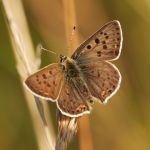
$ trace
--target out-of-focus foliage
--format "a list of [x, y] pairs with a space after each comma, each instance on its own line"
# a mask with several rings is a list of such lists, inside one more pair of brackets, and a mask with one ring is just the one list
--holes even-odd
[[[94, 108], [90, 117], [90, 121], [92, 140], [94, 146], [94, 150], [98, 150], [102, 149], [109, 150], [150, 150], [150, 121], [149, 117], [150, 111], [149, 107], [150, 105], [150, 57], [149, 43], [150, 35], [150, 2], [147, 0], [131, 0], [113, 0], [109, 1], [103, 0], [81, 0], [75, 2], [76, 8], [76, 15], [78, 23], [77, 27], [80, 33], [80, 42], [81, 42], [98, 29], [105, 23], [111, 20], [116, 19], [121, 22], [124, 37], [122, 53], [120, 59], [115, 62], [116, 66], [120, 69], [122, 76], [122, 82], [121, 87], [117, 94], [111, 98], [107, 105], [100, 105], [99, 103], [95, 103]], [[2, 6], [1, 5], [0, 16], [0, 95], [0, 149], [3, 150], [36, 150], [37, 148], [36, 142], [33, 131], [32, 124], [24, 98], [19, 77], [16, 71], [15, 61], [14, 59], [3, 11]], [[24, 0], [24, 6], [31, 34], [35, 47], [39, 42], [44, 43], [44, 47], [60, 53], [65, 54], [67, 50], [65, 37], [63, 9], [62, 2], [53, 0], [46, 1], [34, 0]], [[55, 56], [50, 56], [44, 53], [42, 56], [43, 64], [44, 65], [57, 60]], [[69, 149], [73, 150], [78, 148], [77, 142], [73, 142]], [[49, 103], [53, 113], [53, 118], [55, 121], [55, 115], [54, 104]]]

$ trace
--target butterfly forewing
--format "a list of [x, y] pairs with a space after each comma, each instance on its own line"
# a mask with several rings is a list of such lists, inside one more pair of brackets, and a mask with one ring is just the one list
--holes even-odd
[[109, 23], [105, 25], [88, 39], [79, 46], [72, 56], [72, 58], [76, 60], [78, 64], [89, 63], [92, 61], [96, 61], [109, 60], [117, 59], [119, 57], [122, 45], [122, 34], [121, 27], [119, 22], [115, 20], [116, 21], [109, 22]]
[[60, 64], [55, 63], [57, 64], [52, 64], [48, 66], [47, 66], [39, 71], [30, 76], [25, 80], [25, 84], [30, 91], [35, 95], [42, 98], [47, 99], [54, 101], [58, 96], [61, 86], [61, 85], [63, 81], [63, 76], [62, 71], [60, 65]]
[[120, 85], [121, 80], [121, 76], [118, 70], [115, 66], [110, 63], [106, 62], [100, 62], [96, 63], [92, 63], [87, 65], [82, 65], [81, 67], [82, 73], [83, 71], [84, 78], [92, 95], [96, 98], [100, 100], [102, 103], [106, 103], [109, 98], [116, 92]]

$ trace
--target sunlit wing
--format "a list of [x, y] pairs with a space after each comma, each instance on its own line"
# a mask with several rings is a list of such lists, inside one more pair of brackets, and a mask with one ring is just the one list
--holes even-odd
[[113, 95], [115, 94], [118, 89], [120, 85], [121, 80], [121, 76], [119, 71], [115, 66], [110, 63], [106, 62], [99, 62], [97, 63], [93, 63], [86, 65], [84, 65], [80, 66], [82, 71], [84, 75], [84, 78], [92, 95], [93, 96], [97, 99], [99, 99], [102, 103], [106, 103], [109, 98]]
[[47, 100], [55, 101], [58, 96], [59, 92], [60, 92], [61, 86], [63, 82], [63, 74], [61, 69], [60, 64], [55, 63], [47, 66], [39, 71], [28, 77], [25, 81], [25, 85], [33, 94], [34, 95], [44, 99], [49, 99]]
[[88, 39], [79, 46], [72, 56], [73, 59], [77, 61], [78, 64], [89, 63], [90, 63], [93, 61], [112, 60], [117, 59], [120, 55], [122, 44], [122, 32], [121, 27], [119, 21], [113, 20], [115, 21], [109, 22], [109, 23], [105, 25]]

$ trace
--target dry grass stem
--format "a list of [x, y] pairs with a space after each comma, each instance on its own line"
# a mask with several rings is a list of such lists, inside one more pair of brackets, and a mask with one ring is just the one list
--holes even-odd
[[57, 140], [56, 149], [54, 150], [63, 150], [67, 149], [67, 144], [71, 141], [72, 137], [76, 134], [77, 130], [77, 120], [76, 118], [72, 118], [62, 115], [63, 114], [59, 111], [57, 111], [57, 115], [58, 127], [58, 131]]
[[[16, 60], [17, 69], [21, 79], [22, 84], [23, 80], [33, 72], [35, 72], [38, 68], [40, 64], [40, 60], [34, 53], [33, 47], [28, 29], [24, 13], [23, 7], [21, 1], [17, 1], [13, 0], [9, 1], [10, 0], [2, 0], [7, 20], [11, 40]], [[49, 128], [49, 127], [45, 118], [44, 109], [45, 107], [42, 105], [45, 104], [36, 97], [32, 98], [34, 97], [29, 93], [24, 90], [27, 102], [32, 118], [35, 131], [38, 143], [38, 145], [39, 149], [43, 150], [53, 150], [54, 148], [54, 138], [53, 134], [50, 134], [49, 135], [49, 130], [51, 130], [50, 132], [53, 133], [53, 129], [51, 124], [51, 128]], [[49, 117], [46, 112], [47, 117], [51, 118]], [[41, 120], [41, 118], [43, 123], [42, 125]], [[46, 139], [45, 137], [47, 137], [47, 141]], [[40, 113], [40, 118], [39, 116]]]

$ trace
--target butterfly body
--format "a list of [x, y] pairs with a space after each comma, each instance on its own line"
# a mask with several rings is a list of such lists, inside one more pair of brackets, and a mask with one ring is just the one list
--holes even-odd
[[[68, 85], [71, 81], [73, 85], [74, 84], [75, 87], [76, 85], [77, 90], [82, 90], [82, 94], [85, 93], [86, 93], [86, 97], [83, 98], [85, 98], [91, 102], [92, 101], [92, 97], [90, 93], [87, 85], [84, 79], [84, 76], [81, 69], [77, 64], [76, 61], [71, 58], [65, 56], [61, 56], [64, 57], [63, 61], [60, 61], [61, 66], [63, 74], [64, 74], [65, 82], [67, 82]], [[62, 59], [59, 59], [61, 60], [62, 60]], [[86, 98], [87, 97], [89, 98]]]
[[120, 86], [121, 80], [121, 75], [119, 71], [116, 66], [109, 62], [115, 60], [120, 56], [122, 45], [122, 33], [120, 23], [115, 20], [110, 22], [105, 25], [80, 45], [70, 58], [70, 57], [60, 55], [60, 63], [51, 64], [47, 66], [30, 76], [25, 80], [25, 85], [35, 96], [56, 102], [58, 109], [65, 115], [71, 117], [78, 117], [84, 114], [90, 113], [91, 107], [91, 103], [93, 100], [97, 100], [100, 102], [105, 103], [116, 93]]

